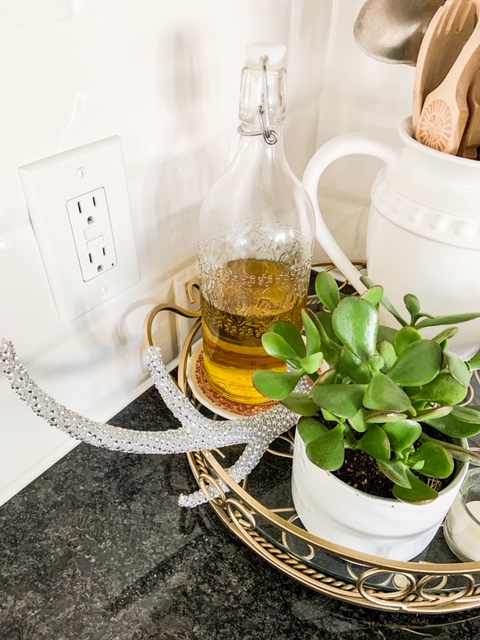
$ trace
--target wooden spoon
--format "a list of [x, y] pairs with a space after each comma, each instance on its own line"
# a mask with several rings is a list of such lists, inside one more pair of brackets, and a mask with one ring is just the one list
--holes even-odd
[[467, 102], [469, 115], [464, 134], [459, 148], [458, 155], [472, 159], [477, 159], [478, 149], [480, 145], [480, 69], [474, 77], [467, 93]]
[[476, 22], [476, 16], [475, 7], [470, 0], [448, 0], [435, 13], [427, 28], [419, 50], [417, 61], [414, 84], [412, 116], [412, 125], [415, 134], [425, 97], [442, 83], [474, 29]]
[[452, 154], [457, 154], [468, 118], [467, 91], [480, 65], [480, 23], [478, 23], [443, 82], [426, 97], [416, 130], [416, 139], [421, 143], [437, 150]]

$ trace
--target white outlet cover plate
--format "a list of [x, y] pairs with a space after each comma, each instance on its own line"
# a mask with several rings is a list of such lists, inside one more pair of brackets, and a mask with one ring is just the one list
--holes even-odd
[[[19, 167], [19, 172], [29, 211], [30, 216], [60, 320], [65, 324], [82, 315], [139, 281], [139, 272], [121, 142], [119, 136], [113, 136]], [[67, 208], [67, 203], [71, 200], [103, 188], [106, 196], [117, 263], [114, 267], [102, 272], [96, 277], [84, 281]]]

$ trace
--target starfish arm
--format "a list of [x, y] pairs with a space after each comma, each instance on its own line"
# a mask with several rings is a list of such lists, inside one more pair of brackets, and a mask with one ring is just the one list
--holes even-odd
[[[268, 442], [262, 439], [256, 439], [249, 443], [241, 455], [228, 471], [228, 475], [238, 484], [257, 466], [271, 442], [277, 436], [273, 436]], [[215, 486], [207, 486], [208, 496], [203, 490], [197, 491], [189, 495], [183, 494], [179, 497], [179, 505], [185, 507], [193, 507], [213, 499], [220, 497], [220, 493]], [[216, 480], [225, 493], [229, 491], [228, 487], [221, 479]], [[286, 430], [282, 425], [282, 430], [277, 435]], [[290, 420], [290, 428], [292, 425]]]
[[[202, 416], [179, 390], [168, 373], [157, 349], [151, 364], [153, 377], [158, 389], [183, 426], [179, 428], [165, 431], [139, 431], [115, 426], [94, 421], [69, 409], [55, 400], [40, 388], [30, 376], [25, 368], [18, 360], [12, 343], [5, 341], [1, 344], [1, 359], [3, 368], [12, 388], [38, 416], [42, 418], [52, 426], [77, 439], [99, 447], [131, 453], [182, 453], [249, 442], [257, 431], [257, 416], [250, 418], [230, 421], [227, 428], [222, 424]], [[278, 419], [282, 426], [286, 420], [286, 411], [283, 407], [271, 410], [259, 432], [270, 431], [273, 423], [278, 426]]]

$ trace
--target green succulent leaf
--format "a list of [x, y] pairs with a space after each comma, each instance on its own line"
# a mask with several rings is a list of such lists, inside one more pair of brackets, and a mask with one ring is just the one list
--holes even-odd
[[435, 379], [421, 387], [415, 395], [414, 400], [422, 400], [430, 402], [436, 402], [447, 405], [456, 405], [463, 401], [467, 394], [467, 386], [461, 384], [447, 372], [440, 372]]
[[380, 303], [383, 297], [384, 293], [383, 287], [376, 285], [363, 293], [361, 297], [367, 301], [375, 307]]
[[338, 384], [326, 385], [317, 385], [312, 388], [311, 395], [315, 403], [320, 407], [341, 418], [351, 418], [359, 411], [362, 406], [363, 397], [366, 389], [366, 385], [357, 384], [343, 385]]
[[313, 312], [307, 310], [308, 315], [313, 315], [313, 320], [315, 320], [322, 332], [321, 337], [322, 339], [326, 339], [336, 343], [339, 342], [333, 330], [332, 323], [332, 314], [328, 312], [322, 311], [316, 312], [314, 315]]
[[446, 364], [448, 370], [452, 376], [456, 380], [463, 386], [468, 387], [470, 383], [471, 376], [471, 372], [467, 364], [460, 358], [455, 354], [448, 351], [444, 351], [444, 357]]
[[353, 429], [357, 432], [361, 433], [365, 432], [368, 428], [368, 423], [364, 420], [367, 413], [365, 409], [361, 408], [354, 416], [348, 419], [348, 422]]
[[409, 327], [404, 327], [398, 331], [394, 338], [394, 345], [397, 355], [402, 354], [409, 345], [422, 339], [421, 335], [414, 327], [408, 326]]
[[315, 384], [334, 384], [337, 376], [337, 371], [334, 369], [327, 369], [321, 373]]
[[430, 317], [425, 318], [416, 324], [416, 328], [420, 329], [428, 327], [443, 325], [449, 325], [463, 323], [480, 317], [480, 313], [466, 313], [464, 314], [460, 314]]
[[365, 419], [366, 424], [381, 424], [401, 421], [407, 418], [407, 414], [403, 413], [391, 412], [371, 412]]
[[474, 356], [468, 361], [468, 366], [470, 370], [471, 371], [472, 371], [480, 369], [480, 350], [478, 350]]
[[371, 372], [380, 371], [382, 370], [385, 364], [384, 360], [381, 355], [377, 353], [368, 358], [368, 362], [369, 368], [373, 371]]
[[262, 371], [257, 371], [253, 374], [252, 378], [254, 386], [262, 395], [273, 400], [283, 400], [290, 395], [304, 374], [302, 370], [286, 372]]
[[480, 433], [480, 409], [473, 407], [467, 407], [455, 406], [448, 415], [435, 419], [429, 419], [423, 418], [423, 420], [440, 432], [448, 436], [456, 438], [465, 438], [472, 437]]
[[[398, 321], [401, 326], [407, 326], [408, 324], [399, 313], [389, 300], [384, 296], [382, 297], [381, 303], [388, 312]], [[369, 289], [376, 286], [374, 282], [365, 276], [361, 276], [360, 279], [363, 284]]]
[[267, 332], [262, 337], [262, 344], [266, 352], [271, 356], [287, 362], [294, 363], [297, 367], [301, 356], [290, 346], [282, 336], [272, 332]]
[[433, 380], [437, 375], [441, 369], [442, 363], [442, 350], [439, 344], [430, 340], [424, 339], [420, 341], [415, 341], [406, 346], [392, 367], [387, 374], [396, 384], [403, 386], [418, 386], [426, 384]]
[[304, 341], [301, 332], [291, 323], [283, 321], [274, 321], [270, 327], [268, 333], [274, 333], [282, 337], [285, 341], [298, 356], [298, 357], [302, 357], [306, 354]]
[[302, 313], [302, 318], [306, 341], [306, 355], [308, 356], [317, 353], [321, 351], [321, 340], [319, 328], [316, 321], [315, 315], [311, 311], [303, 310]]
[[310, 461], [325, 470], [330, 471], [334, 471], [340, 468], [344, 464], [345, 448], [343, 434], [343, 427], [340, 423], [339, 425], [306, 444], [306, 452]]
[[321, 341], [321, 349], [324, 355], [325, 360], [329, 363], [330, 367], [334, 368], [336, 367], [341, 347], [338, 343], [338, 340], [333, 331], [332, 324], [332, 317], [331, 313], [321, 312], [315, 314], [308, 310], [307, 309], [307, 314], [317, 328]]
[[299, 419], [297, 425], [297, 429], [303, 441], [306, 445], [310, 442], [316, 439], [329, 431], [328, 427], [319, 421], [319, 420], [312, 417], [303, 417]]
[[393, 345], [394, 339], [398, 329], [397, 329], [380, 324], [378, 332], [377, 341], [380, 342], [384, 341], [389, 343]]
[[355, 354], [346, 346], [344, 346], [341, 351], [338, 365], [340, 373], [345, 377], [349, 378], [358, 383], [367, 383], [371, 380], [372, 372], [368, 366], [360, 357]]
[[440, 478], [440, 479], [447, 478], [453, 473], [454, 467], [454, 462], [451, 455], [440, 443], [433, 441], [429, 441], [422, 444], [416, 452], [409, 457], [408, 461], [409, 467], [418, 463], [423, 463], [421, 466], [421, 474], [429, 477]]
[[297, 393], [293, 392], [282, 400], [282, 404], [292, 411], [302, 416], [315, 416], [318, 412], [318, 408], [311, 398], [302, 393]]
[[300, 360], [300, 367], [308, 374], [312, 374], [317, 372], [320, 368], [323, 363], [323, 353], [319, 352], [320, 353], [313, 353], [305, 357]]
[[458, 333], [458, 327], [448, 327], [442, 331], [434, 337], [431, 339], [440, 344], [444, 343], [448, 340], [450, 339]]
[[465, 422], [469, 422], [478, 426], [480, 432], [480, 407], [475, 405], [471, 405], [469, 406], [457, 406], [453, 407], [451, 414], [452, 417], [459, 419]]
[[409, 468], [414, 471], [419, 471], [423, 468], [424, 464], [424, 461], [422, 460], [416, 460], [418, 461], [414, 462], [411, 463]]
[[389, 412], [400, 412], [407, 411], [411, 406], [411, 401], [407, 394], [399, 387], [386, 375], [380, 372], [374, 373], [365, 393], [363, 403], [366, 408], [376, 411]]
[[320, 412], [324, 419], [328, 422], [336, 423], [343, 422], [345, 421], [343, 419], [338, 417], [324, 409], [321, 409]]
[[464, 463], [469, 463], [475, 466], [480, 466], [480, 453], [473, 449], [467, 449], [461, 446], [453, 444], [453, 443], [448, 442], [442, 444], [451, 454], [454, 459], [460, 461]]
[[392, 482], [396, 485], [409, 489], [411, 486], [408, 474], [409, 470], [407, 466], [400, 460], [386, 461], [377, 460], [377, 465], [381, 472]]
[[366, 453], [377, 460], [388, 461], [391, 455], [390, 442], [384, 430], [379, 425], [371, 425], [360, 439], [357, 446]]
[[415, 295], [411, 294], [406, 294], [404, 297], [404, 302], [407, 309], [410, 315], [412, 320], [412, 325], [420, 312], [420, 303], [418, 299]]
[[430, 408], [424, 410], [418, 411], [416, 417], [418, 421], [422, 422], [433, 419], [441, 418], [449, 414], [453, 410], [453, 406], [445, 405], [447, 406], [441, 406]]
[[393, 490], [394, 496], [401, 501], [421, 504], [430, 502], [436, 498], [439, 494], [434, 489], [421, 480], [407, 468], [406, 474], [411, 487], [409, 488], [395, 484]]
[[377, 349], [379, 353], [383, 359], [384, 363], [384, 367], [387, 371], [392, 367], [396, 360], [397, 356], [395, 349], [392, 343], [386, 340], [382, 340], [377, 343]]
[[332, 313], [340, 301], [339, 289], [336, 281], [328, 271], [320, 272], [316, 278], [315, 284], [316, 294], [326, 309], [327, 309]]
[[359, 356], [368, 358], [376, 354], [376, 347], [378, 328], [378, 314], [376, 309], [368, 302], [360, 298], [350, 297], [342, 300], [334, 310], [332, 319], [333, 329], [336, 335], [341, 341], [345, 345], [354, 353]]
[[403, 420], [389, 423], [384, 425], [383, 428], [390, 442], [392, 448], [396, 453], [400, 453], [413, 446], [420, 436], [422, 432], [421, 424], [408, 418]]

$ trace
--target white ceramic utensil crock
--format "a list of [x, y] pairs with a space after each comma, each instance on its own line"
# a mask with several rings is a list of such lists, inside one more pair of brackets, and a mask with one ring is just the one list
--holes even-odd
[[[441, 315], [480, 311], [480, 162], [439, 152], [417, 142], [413, 137], [410, 119], [406, 119], [398, 130], [403, 146], [399, 152], [373, 138], [360, 134], [346, 134], [330, 140], [314, 154], [305, 171], [303, 182], [313, 202], [317, 220], [317, 239], [334, 263], [359, 291], [364, 291], [358, 272], [336, 242], [329, 230], [318, 205], [317, 194], [319, 179], [328, 165], [343, 156], [368, 154], [379, 158], [387, 164], [377, 175], [371, 190], [371, 203], [368, 221], [366, 253], [369, 279], [384, 286], [386, 295], [398, 308], [399, 312], [404, 312], [403, 297], [406, 293], [413, 293], [420, 299], [423, 311], [436, 315]], [[465, 359], [474, 354], [480, 346], [480, 318], [461, 325], [459, 333], [452, 341], [452, 350]], [[393, 322], [383, 317], [384, 322]]]

